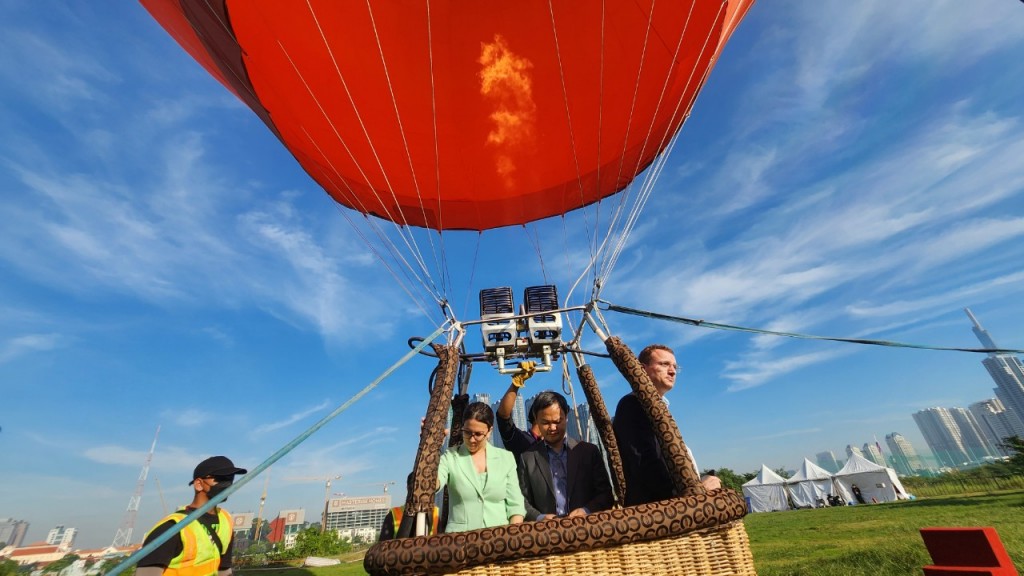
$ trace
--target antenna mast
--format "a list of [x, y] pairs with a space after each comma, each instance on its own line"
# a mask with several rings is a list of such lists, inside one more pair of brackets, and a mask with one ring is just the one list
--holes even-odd
[[113, 540], [112, 547], [125, 547], [130, 545], [133, 530], [143, 491], [159, 434], [160, 430], [160, 426], [158, 426], [154, 439], [137, 482], [136, 488], [134, 493], [130, 499], [125, 514]]

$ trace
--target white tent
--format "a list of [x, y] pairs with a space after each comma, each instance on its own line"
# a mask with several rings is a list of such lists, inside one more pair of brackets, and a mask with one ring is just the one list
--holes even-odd
[[785, 484], [785, 480], [762, 463], [762, 469], [755, 478], [742, 485], [742, 491], [747, 500], [751, 512], [758, 512], [784, 510], [789, 508]]
[[859, 488], [866, 503], [879, 502], [891, 502], [901, 499], [907, 499], [907, 494], [893, 469], [878, 465], [854, 453], [844, 466], [835, 476], [836, 483], [842, 495], [847, 502], [857, 502], [852, 489], [855, 484]]
[[821, 507], [828, 501], [828, 497], [834, 493], [833, 479], [830, 473], [805, 458], [800, 470], [786, 481], [793, 504], [796, 508], [815, 507]]

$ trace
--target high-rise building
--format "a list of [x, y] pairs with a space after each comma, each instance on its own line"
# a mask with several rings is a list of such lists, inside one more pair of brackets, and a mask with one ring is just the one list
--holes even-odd
[[962, 441], [959, 428], [948, 410], [944, 408], [936, 407], [919, 411], [912, 416], [915, 422], [940, 466], [953, 468], [957, 468], [970, 463], [971, 459]]
[[0, 518], [0, 549], [8, 545], [16, 547], [22, 546], [26, 534], [29, 527], [29, 522], [21, 520], [16, 520], [12, 518]]
[[380, 496], [360, 497], [332, 498], [329, 502], [327, 513], [327, 529], [337, 531], [340, 537], [354, 540], [357, 536], [365, 541], [372, 541], [377, 538], [384, 520], [392, 506], [391, 494], [378, 495]]
[[965, 449], [973, 462], [984, 462], [997, 454], [995, 447], [990, 444], [982, 433], [978, 424], [972, 414], [967, 409], [956, 407], [948, 409], [960, 431], [961, 439]]
[[840, 466], [834, 454], [831, 450], [816, 453], [816, 460], [818, 465], [833, 474], [839, 471]]
[[896, 432], [886, 435], [885, 439], [891, 455], [894, 467], [899, 475], [905, 476], [916, 475], [925, 470], [923, 463], [910, 442], [903, 436]]
[[475, 393], [471, 398], [471, 402], [481, 402], [487, 404], [489, 407], [491, 404], [490, 394], [486, 393]]
[[512, 414], [512, 421], [520, 430], [528, 430], [528, 424], [524, 398], [521, 394], [517, 394]]
[[50, 530], [46, 538], [47, 544], [55, 545], [64, 550], [70, 550], [73, 545], [74, 540], [77, 534], [77, 528], [67, 528], [63, 525], [59, 525]]
[[580, 403], [575, 410], [570, 412], [567, 427], [567, 436], [577, 441], [586, 441], [597, 445], [601, 444], [596, 425], [591, 417], [590, 406], [586, 403]]
[[846, 451], [847, 457], [850, 458], [855, 454], [859, 456], [864, 457], [864, 455], [860, 448], [853, 445], [846, 445]]
[[998, 454], [1009, 456], [1011, 451], [1002, 446], [1005, 438], [1013, 435], [1009, 417], [1001, 401], [997, 397], [971, 404], [968, 408], [982, 432]]
[[[1003, 405], [1007, 414], [1005, 418], [1012, 434], [1024, 438], [1024, 367], [1019, 358], [1009, 354], [997, 353], [989, 353], [982, 363], [996, 384], [995, 393]], [[965, 307], [965, 311], [973, 324], [972, 330], [984, 347], [990, 349], [999, 349], [992, 338], [969, 309]]]
[[868, 442], [863, 445], [863, 456], [870, 461], [881, 466], [887, 466], [885, 459], [880, 449], [876, 443], [872, 442]]

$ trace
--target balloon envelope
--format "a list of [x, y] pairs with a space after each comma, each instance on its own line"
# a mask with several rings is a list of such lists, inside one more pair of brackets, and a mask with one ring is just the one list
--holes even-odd
[[432, 228], [480, 230], [528, 222], [579, 208], [621, 190], [660, 153], [683, 122], [723, 45], [754, 0], [607, 1], [603, 2], [518, 0], [481, 2], [446, 0], [429, 2], [308, 0], [141, 0], [150, 13], [209, 72], [238, 96], [266, 123], [313, 178], [337, 201], [361, 212], [405, 224]]

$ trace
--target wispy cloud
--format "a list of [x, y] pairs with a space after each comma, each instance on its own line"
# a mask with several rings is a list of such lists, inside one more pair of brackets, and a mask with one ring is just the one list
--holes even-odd
[[330, 407], [330, 402], [327, 400], [315, 406], [293, 414], [282, 420], [257, 426], [252, 431], [252, 435], [256, 436], [260, 435], [289, 426], [306, 418], [311, 415], [324, 410]]
[[189, 408], [182, 410], [167, 410], [161, 413], [161, 419], [169, 419], [179, 426], [186, 428], [193, 428], [201, 426], [214, 420], [217, 416], [213, 413], [196, 408]]
[[63, 343], [65, 339], [60, 334], [31, 334], [12, 338], [4, 342], [0, 343], [0, 364], [6, 363], [22, 356], [34, 353], [47, 352], [59, 348]]

